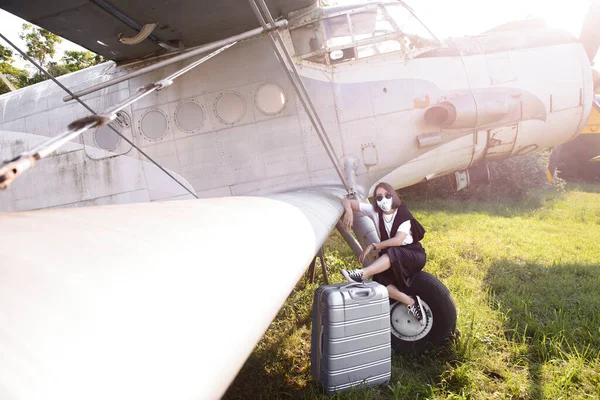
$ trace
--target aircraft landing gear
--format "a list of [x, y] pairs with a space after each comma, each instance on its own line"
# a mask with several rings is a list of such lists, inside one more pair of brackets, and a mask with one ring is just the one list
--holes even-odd
[[410, 288], [404, 290], [407, 294], [412, 295], [418, 294], [422, 301], [425, 312], [425, 324], [421, 325], [417, 319], [408, 313], [405, 305], [396, 302], [390, 305], [390, 323], [392, 347], [396, 351], [402, 353], [414, 353], [419, 354], [429, 349], [442, 344], [455, 332], [457, 314], [455, 304], [449, 291], [443, 283], [427, 272], [422, 271], [414, 277]]
[[[392, 303], [390, 307], [390, 323], [392, 347], [399, 353], [414, 353], [419, 354], [429, 349], [442, 344], [450, 338], [456, 329], [457, 312], [455, 304], [447, 287], [435, 277], [427, 272], [422, 271], [413, 277], [410, 288], [401, 290], [409, 295], [419, 295], [424, 305], [426, 322], [423, 326], [413, 317], [408, 314], [406, 306], [402, 304]], [[337, 228], [342, 236], [358, 257], [362, 250], [362, 246], [379, 241], [375, 226], [370, 218], [360, 213], [355, 213], [353, 228], [356, 238], [348, 232], [338, 223]], [[368, 258], [368, 263], [372, 262], [374, 258], [372, 254]]]

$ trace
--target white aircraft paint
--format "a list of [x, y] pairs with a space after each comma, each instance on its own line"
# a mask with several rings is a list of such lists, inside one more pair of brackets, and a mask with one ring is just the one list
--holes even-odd
[[[392, 179], [391, 171], [397, 170], [392, 184], [400, 188], [431, 176], [469, 166], [488, 158], [499, 158], [549, 147], [573, 138], [587, 119], [592, 100], [591, 72], [582, 47], [576, 43], [511, 50], [499, 53], [410, 59], [401, 51], [328, 66], [300, 60], [300, 71], [338, 156], [358, 158], [357, 183], [364, 193], [379, 179]], [[339, 182], [324, 150], [295, 95], [267, 40], [257, 39], [238, 45], [178, 80], [169, 88], [146, 97], [126, 110], [131, 122], [122, 131], [158, 162], [187, 179], [201, 197], [270, 193]], [[474, 153], [474, 128], [450, 129], [428, 126], [423, 122], [426, 108], [461, 94], [482, 93], [484, 97], [498, 90], [513, 90], [534, 101], [524, 104], [521, 116], [488, 126], [492, 129], [512, 125], [514, 134], [502, 148]], [[79, 104], [61, 102], [61, 94], [51, 81], [0, 96], [0, 129], [48, 136], [58, 132], [71, 121], [87, 114]], [[172, 65], [84, 97], [91, 107], [101, 110], [127, 98], [139, 87], [182, 66]], [[59, 79], [74, 91], [127, 73], [127, 69], [107, 63]], [[266, 85], [277, 86], [284, 92], [285, 103], [279, 113], [263, 112], [256, 103], [258, 91]], [[201, 110], [197, 130], [184, 130], [176, 120], [177, 110], [191, 101]], [[440, 133], [440, 147], [418, 148], [417, 136]], [[141, 159], [140, 155], [121, 142], [114, 153]], [[143, 125], [154, 127], [158, 121], [165, 129], [148, 137], [143, 132]], [[543, 104], [543, 115], [527, 115], [528, 104]], [[83, 136], [86, 148], [98, 146], [91, 132]], [[59, 191], [69, 198], [69, 190], [63, 187]], [[115, 174], [128, 174], [128, 170], [118, 169]], [[515, 34], [501, 40], [512, 40], [521, 34]], [[480, 114], [486, 104], [476, 104]], [[89, 170], [81, 170], [82, 175], [92, 176]], [[219, 106], [224, 101], [230, 101], [229, 107]], [[235, 114], [220, 116], [226, 110]], [[42, 202], [31, 208], [44, 207]]]
[[[4, 191], [0, 196], [0, 211], [4, 212], [34, 210], [32, 209], [132, 203], [193, 198], [188, 192], [163, 173], [159, 168], [150, 163], [126, 156], [117, 156], [113, 153], [93, 147], [85, 147], [81, 144], [69, 143], [51, 156], [39, 161], [39, 165], [14, 183], [13, 190]], [[41, 136], [18, 132], [0, 131], [0, 158], [5, 159], [10, 158], [16, 152], [21, 152], [37, 146], [45, 139]], [[188, 187], [192, 189], [182, 176], [174, 175]]]
[[[587, 120], [592, 101], [591, 71], [583, 48], [577, 43], [536, 46], [527, 46], [520, 32], [502, 32], [473, 38], [463, 38], [449, 43], [461, 49], [461, 55], [440, 57], [414, 58], [419, 52], [405, 50], [329, 65], [300, 60], [299, 69], [337, 154], [342, 158], [352, 157], [358, 159], [357, 182], [364, 195], [377, 180], [386, 179], [398, 188], [478, 163], [486, 159], [497, 159], [549, 147], [572, 139]], [[126, 110], [131, 124], [121, 130], [160, 164], [186, 178], [201, 197], [274, 193], [297, 188], [339, 183], [330, 162], [266, 38], [242, 43], [180, 78], [170, 87], [146, 97]], [[52, 135], [73, 120], [87, 114], [79, 104], [60, 102], [61, 94], [51, 81], [43, 83], [0, 97], [0, 129], [25, 132], [42, 136]], [[428, 107], [462, 95], [474, 100], [465, 112], [482, 117], [491, 104], [509, 104], [511, 112], [483, 126], [464, 126], [457, 129], [426, 125], [423, 116]], [[175, 64], [84, 97], [92, 108], [102, 110], [129, 97], [140, 87], [183, 66]], [[130, 69], [107, 63], [60, 78], [65, 85], [75, 91], [124, 74]], [[419, 149], [417, 137], [439, 133], [439, 145]], [[178, 111], [187, 104], [196, 104], [197, 120], [189, 112], [184, 122], [177, 122]], [[129, 157], [143, 158], [122, 141], [113, 152]], [[503, 51], [469, 55], [469, 48], [500, 46]], [[257, 98], [264, 102], [279, 102], [279, 112], [261, 111]], [[83, 137], [86, 148], [98, 145], [91, 131]], [[264, 87], [279, 88], [283, 93], [270, 92], [274, 99], [265, 99]], [[474, 138], [483, 130], [488, 132], [477, 137], [486, 141], [486, 151], [475, 150], [482, 143]], [[289, 30], [283, 34], [294, 52]], [[181, 126], [186, 123], [197, 125], [191, 131]], [[59, 191], [69, 198], [69, 190], [62, 186]], [[506, 50], [507, 43], [515, 43], [516, 50]], [[82, 169], [80, 173], [93, 179], [89, 170]], [[536, 31], [531, 36], [543, 38], [544, 32]], [[552, 30], [544, 30], [547, 35], [559, 35]], [[115, 174], [129, 174], [127, 170], [119, 169]], [[346, 10], [336, 11], [345, 19]], [[307, 15], [305, 21], [317, 18]]]
[[[2, 214], [0, 232], [10, 232], [3, 245], [13, 250], [2, 256], [0, 288], [0, 399], [89, 400], [122, 399], [217, 399], [221, 397], [316, 253], [343, 212], [339, 198], [344, 191], [329, 188], [267, 197], [245, 197], [60, 209]], [[229, 237], [241, 227], [240, 220], [253, 230], [241, 241], [214, 239]], [[290, 226], [295, 227], [282, 236], [276, 232]], [[201, 246], [211, 242], [210, 249]]]
[[[7, 398], [219, 398], [342, 213], [340, 189], [274, 194], [278, 192], [340, 183], [266, 38], [239, 44], [126, 110], [130, 120], [119, 129], [160, 163], [185, 178], [202, 198], [250, 194], [271, 194], [269, 199], [239, 197], [235, 198], [2, 214], [0, 231], [9, 232], [4, 245], [14, 250], [3, 259], [0, 324], [0, 393]], [[573, 138], [585, 124], [591, 108], [593, 87], [590, 66], [581, 45], [552, 30], [541, 29], [453, 39], [435, 56], [419, 58], [436, 47], [409, 49], [413, 39], [396, 32], [399, 50], [354, 60], [328, 64], [327, 52], [340, 50], [339, 40], [311, 55], [295, 54], [300, 72], [343, 166], [356, 164], [356, 182], [364, 195], [378, 180], [385, 179], [398, 188], [468, 167], [484, 160], [507, 157], [555, 145]], [[137, 152], [121, 142], [111, 153], [99, 150], [92, 131], [76, 142], [17, 180], [11, 190], [0, 193], [0, 203], [20, 210], [71, 205], [157, 200], [178, 197], [182, 190], [156, 170], [150, 171]], [[6, 159], [23, 150], [22, 138], [34, 135], [40, 140], [61, 131], [69, 123], [88, 114], [76, 103], [62, 103], [63, 93], [51, 82], [45, 82], [0, 97], [0, 134]], [[131, 96], [139, 87], [168, 75], [183, 65], [172, 65], [84, 97], [91, 107], [101, 111]], [[135, 68], [108, 63], [59, 78], [68, 87], [76, 91], [127, 73]], [[446, 103], [467, 104], [456, 118], [471, 124], [426, 124], [425, 112]], [[342, 8], [316, 10], [289, 22], [292, 29], [308, 22], [318, 26], [332, 13], [347, 19], [365, 10]], [[284, 91], [285, 101], [279, 113], [272, 111], [278, 95], [259, 105], [264, 85], [276, 85]], [[214, 284], [202, 267], [224, 265], [232, 283]], [[177, 122], [178, 111], [191, 102], [201, 108], [195, 122], [192, 114]], [[251, 229], [251, 235], [232, 249], [229, 238], [238, 228]], [[283, 32], [292, 53], [296, 51], [290, 32]], [[436, 136], [428, 146], [419, 146], [419, 138]], [[311, 28], [305, 40], [297, 49], [310, 48]], [[283, 225], [294, 228], [284, 236], [276, 234]], [[70, 257], [40, 257], [57, 252]], [[356, 233], [363, 242], [368, 231]], [[375, 38], [368, 46], [384, 45]]]

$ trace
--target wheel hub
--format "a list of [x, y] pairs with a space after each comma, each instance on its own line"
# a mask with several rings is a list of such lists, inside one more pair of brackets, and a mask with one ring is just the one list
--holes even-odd
[[406, 305], [397, 302], [392, 305], [390, 315], [391, 333], [398, 338], [405, 341], [416, 341], [422, 339], [431, 331], [433, 324], [433, 317], [432, 312], [428, 305], [422, 300], [421, 300], [425, 313], [425, 325], [421, 325], [417, 318], [411, 314], [409, 314]]

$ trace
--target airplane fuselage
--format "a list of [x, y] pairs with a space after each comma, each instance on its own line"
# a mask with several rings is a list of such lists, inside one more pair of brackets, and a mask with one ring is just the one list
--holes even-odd
[[[354, 165], [357, 187], [364, 196], [378, 180], [386, 180], [398, 189], [478, 164], [547, 148], [571, 140], [580, 132], [589, 116], [593, 97], [592, 73], [583, 47], [566, 33], [548, 29], [497, 32], [479, 36], [448, 40], [445, 44], [414, 45], [416, 37], [390, 32], [383, 38], [359, 39], [355, 32], [350, 41], [340, 40], [340, 27], [328, 28], [327, 21], [342, 17], [351, 18], [345, 10], [300, 18], [282, 33], [341, 164]], [[126, 109], [117, 128], [165, 167], [184, 177], [200, 197], [265, 194], [341, 183], [267, 38], [258, 38], [237, 45], [180, 78], [174, 84], [139, 101]], [[0, 97], [0, 129], [10, 143], [9, 131], [52, 137], [74, 120], [88, 114], [80, 104], [62, 102], [63, 93], [50, 80]], [[65, 204], [89, 204], [97, 196], [110, 196], [110, 202], [128, 202], [183, 197], [181, 192], [166, 196], [139, 195], [144, 186], [123, 184], [128, 168], [116, 168], [110, 173], [84, 179], [67, 179], [59, 189], [49, 185], [32, 189], [35, 171], [30, 171], [30, 181], [13, 187], [12, 210], [59, 206]], [[143, 160], [142, 156], [105, 127], [83, 135], [84, 147], [79, 150], [90, 166], [64, 165], [73, 175], [90, 173], [94, 163], [114, 163], [120, 157]], [[139, 87], [161, 78], [183, 66], [181, 62], [82, 97], [93, 108], [101, 111], [131, 96]], [[109, 62], [59, 78], [74, 91], [135, 71], [142, 63], [118, 66]], [[50, 202], [36, 203], [35, 198], [48, 198], [48, 191], [62, 191]], [[4, 149], [7, 157], [23, 144], [15, 142]], [[315, 32], [323, 35], [323, 44], [314, 48]], [[29, 200], [18, 205], [22, 190]], [[101, 188], [90, 195], [89, 187]]]

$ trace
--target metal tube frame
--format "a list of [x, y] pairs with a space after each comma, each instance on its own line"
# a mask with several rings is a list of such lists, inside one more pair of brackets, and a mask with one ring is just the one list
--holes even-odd
[[338, 158], [335, 151], [304, 85], [301, 78], [280, 34], [277, 30], [271, 30], [269, 26], [275, 26], [275, 22], [264, 0], [249, 0], [250, 5], [263, 29], [269, 31], [269, 36], [279, 62], [283, 67], [297, 95], [332, 163], [346, 191], [350, 194], [350, 188], [343, 175], [339, 166]]
[[[0, 165], [0, 189], [7, 189], [14, 180], [22, 173], [34, 166], [37, 160], [44, 158], [84, 132], [92, 128], [108, 124], [115, 119], [118, 112], [135, 102], [153, 92], [167, 87], [172, 84], [173, 80], [232, 46], [238, 42], [230, 43], [183, 68], [163, 79], [140, 88], [135, 95], [100, 114], [95, 111], [23, 52], [0, 33], [0, 37], [13, 47], [64, 90], [72, 96], [93, 115], [75, 121], [69, 125], [68, 130], [44, 142], [32, 150], [23, 153], [15, 158]], [[194, 197], [198, 198], [196, 194], [177, 179], [168, 171], [149, 156], [120, 132], [112, 126], [107, 125], [111, 129], [183, 188]]]
[[[271, 28], [260, 27], [228, 38], [206, 44], [188, 51], [184, 53], [148, 66], [109, 81], [98, 84], [74, 93], [74, 94], [63, 97], [63, 101], [67, 102], [77, 97], [85, 96], [86, 95], [131, 79], [164, 67], [222, 47], [234, 43], [258, 37]], [[276, 23], [274, 29], [287, 26], [287, 20], [281, 20]]]

